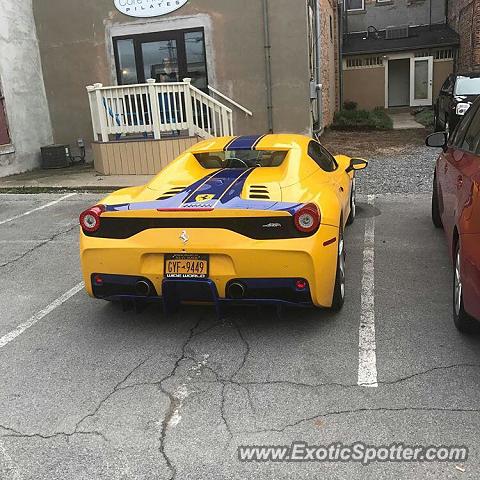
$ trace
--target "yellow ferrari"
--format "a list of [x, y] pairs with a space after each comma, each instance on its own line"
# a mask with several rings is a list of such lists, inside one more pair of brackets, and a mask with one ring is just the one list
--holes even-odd
[[367, 161], [340, 155], [334, 157], [317, 141], [302, 135], [269, 135], [214, 138], [200, 142], [179, 156], [146, 185], [119, 190], [107, 196], [97, 205], [83, 212], [80, 217], [80, 239], [81, 263], [87, 292], [93, 297], [126, 303], [162, 302], [167, 312], [174, 310], [183, 302], [213, 303], [219, 311], [227, 303], [311, 306], [341, 309], [345, 296], [345, 265], [344, 228], [355, 219], [355, 171], [367, 167]]

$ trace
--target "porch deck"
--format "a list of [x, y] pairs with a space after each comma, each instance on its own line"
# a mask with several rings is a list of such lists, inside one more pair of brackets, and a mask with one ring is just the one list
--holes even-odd
[[161, 139], [130, 139], [108, 142], [94, 142], [92, 145], [95, 171], [104, 175], [150, 175], [155, 174], [165, 167], [174, 159], [184, 151], [192, 146], [200, 140], [197, 136], [181, 136]]

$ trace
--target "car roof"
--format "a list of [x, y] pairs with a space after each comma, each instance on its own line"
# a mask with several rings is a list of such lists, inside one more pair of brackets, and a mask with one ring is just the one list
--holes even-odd
[[472, 72], [464, 72], [462, 73], [457, 73], [453, 75], [456, 77], [463, 77], [476, 78], [480, 77], [480, 73]]

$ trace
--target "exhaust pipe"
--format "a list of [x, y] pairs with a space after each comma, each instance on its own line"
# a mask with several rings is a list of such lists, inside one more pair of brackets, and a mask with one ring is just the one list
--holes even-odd
[[142, 296], [146, 297], [150, 295], [151, 288], [148, 282], [147, 282], [143, 280], [139, 280], [135, 285], [135, 291], [138, 296]]
[[229, 286], [228, 291], [230, 298], [235, 299], [241, 299], [245, 297], [246, 290], [244, 285], [240, 283], [236, 282], [234, 282]]

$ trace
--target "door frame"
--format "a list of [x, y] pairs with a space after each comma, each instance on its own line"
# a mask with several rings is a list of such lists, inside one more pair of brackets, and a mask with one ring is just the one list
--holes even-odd
[[[410, 63], [410, 106], [428, 106], [432, 105], [433, 99], [433, 56], [425, 56], [421, 57], [412, 57]], [[415, 62], [420, 61], [425, 61], [425, 59], [428, 63], [427, 79], [428, 97], [425, 99], [415, 100]]]
[[[391, 54], [387, 55], [384, 61], [385, 69], [385, 108], [388, 109], [389, 107], [389, 70], [388, 65], [390, 60], [409, 59], [411, 60], [415, 55], [412, 53], [399, 53], [397, 54]], [[411, 79], [410, 82], [411, 84]]]
[[[416, 57], [412, 51], [408, 53], [387, 54], [384, 58], [385, 82], [385, 94], [384, 105], [387, 110], [389, 107], [389, 71], [388, 64], [390, 60], [406, 59], [410, 59], [410, 83], [409, 87], [410, 93], [410, 107], [417, 106], [432, 105], [433, 97], [433, 56], [420, 57]], [[425, 60], [429, 59], [429, 69], [428, 73], [429, 77], [429, 99], [417, 101], [414, 100], [414, 64], [416, 60]]]
[[[194, 32], [201, 32], [203, 35], [203, 46], [205, 54], [205, 61], [207, 86], [209, 82], [209, 70], [206, 40], [205, 39], [205, 31], [204, 27], [194, 27], [188, 28], [155, 32], [140, 33], [127, 35], [122, 35], [112, 36], [113, 51], [116, 76], [116, 84], [120, 86], [119, 79], [121, 79], [118, 46], [117, 41], [132, 39], [133, 41], [138, 83], [145, 83], [146, 80], [144, 70], [144, 66], [142, 50], [142, 44], [159, 41], [172, 40], [176, 41], [178, 67], [180, 77], [182, 77], [182, 72], [186, 72], [187, 66], [185, 45], [183, 39], [185, 33]], [[184, 80], [179, 77], [179, 81]]]

